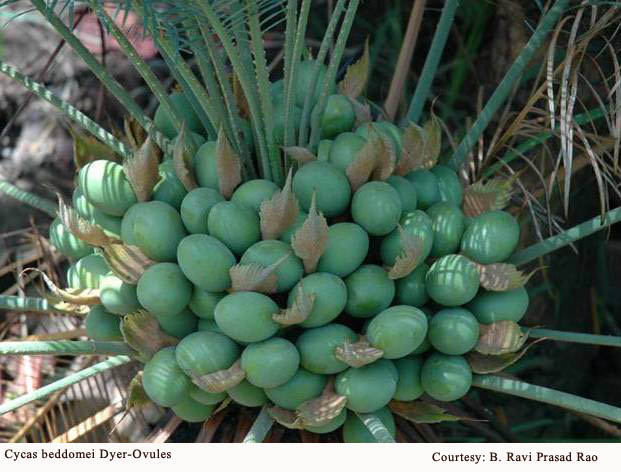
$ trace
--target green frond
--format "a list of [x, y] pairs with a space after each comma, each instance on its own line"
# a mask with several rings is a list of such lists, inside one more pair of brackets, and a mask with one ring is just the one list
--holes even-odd
[[12, 341], [0, 342], [0, 355], [102, 355], [134, 355], [135, 353], [126, 343], [122, 342], [73, 341], [64, 341]]
[[21, 189], [4, 180], [0, 180], [0, 191], [8, 196], [39, 210], [44, 212], [53, 217], [57, 217], [57, 206], [55, 202], [31, 193]]
[[247, 443], [260, 443], [264, 441], [272, 426], [274, 422], [273, 418], [269, 414], [266, 407], [264, 406], [255, 420], [250, 430], [242, 442]]

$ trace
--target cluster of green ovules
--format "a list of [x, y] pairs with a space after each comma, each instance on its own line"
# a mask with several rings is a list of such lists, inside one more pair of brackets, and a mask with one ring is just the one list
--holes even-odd
[[[297, 220], [274, 240], [261, 240], [260, 207], [280, 190], [273, 182], [260, 179], [243, 182], [227, 201], [219, 192], [215, 143], [203, 140], [200, 122], [181, 94], [172, 94], [173, 101], [185, 118], [199, 146], [192, 165], [199, 187], [188, 192], [177, 177], [168, 155], [160, 165], [160, 179], [149, 202], [138, 202], [121, 164], [98, 159], [81, 168], [72, 204], [77, 213], [127, 245], [137, 246], [153, 261], [135, 285], [128, 284], [111, 272], [102, 254], [75, 237], [58, 219], [50, 227], [50, 240], [57, 249], [75, 261], [66, 273], [69, 287], [100, 289], [101, 305], [93, 306], [86, 320], [87, 333], [93, 340], [123, 340], [119, 326], [122, 316], [143, 309], [156, 318], [162, 331], [180, 341], [159, 351], [145, 365], [143, 375], [144, 392], [157, 404], [169, 408], [186, 421], [204, 421], [226, 397], [243, 406], [256, 407], [269, 403], [291, 411], [322, 394], [331, 381], [337, 394], [346, 397], [346, 407], [326, 424], [306, 428], [322, 434], [342, 427], [345, 441], [374, 441], [355, 413], [375, 413], [394, 435], [394, 421], [388, 405], [391, 400], [414, 401], [425, 393], [439, 401], [455, 401], [470, 391], [472, 371], [464, 356], [478, 344], [480, 325], [503, 320], [520, 321], [526, 310], [529, 299], [524, 288], [501, 293], [482, 290], [477, 265], [505, 261], [518, 245], [519, 227], [514, 217], [503, 211], [492, 211], [470, 219], [461, 211], [464, 189], [455, 171], [441, 165], [378, 181], [369, 181], [353, 192], [345, 172], [367, 140], [371, 127], [389, 140], [399, 157], [403, 131], [392, 123], [380, 121], [354, 128], [355, 113], [347, 98], [331, 94], [322, 122], [323, 136], [315, 160], [298, 167], [291, 184], [300, 209]], [[314, 193], [317, 211], [328, 220], [328, 242], [313, 272], [308, 273], [291, 244], [310, 212]], [[240, 264], [267, 267], [286, 257], [278, 267], [276, 292], [232, 291], [231, 268]], [[420, 239], [423, 255], [418, 265], [406, 275], [393, 280], [388, 272], [403, 252], [402, 237], [406, 232]], [[220, 393], [203, 390], [192, 380], [232, 368], [236, 363], [243, 372], [243, 380]], [[289, 326], [279, 324], [273, 316], [294, 304], [300, 291], [315, 297], [311, 312], [303, 322]], [[338, 349], [362, 340], [382, 356], [361, 367], [351, 367], [336, 354]], [[160, 130], [172, 139], [177, 131], [164, 111], [159, 108], [154, 119]], [[301, 111], [308, 87], [300, 87], [295, 107]], [[274, 84], [276, 110], [283, 106], [278, 83]], [[277, 138], [282, 137], [282, 123], [276, 125]]]

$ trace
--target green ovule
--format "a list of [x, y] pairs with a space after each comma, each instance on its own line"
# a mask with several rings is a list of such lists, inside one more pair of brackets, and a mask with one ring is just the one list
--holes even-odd
[[464, 191], [463, 186], [456, 172], [445, 166], [441, 165], [437, 165], [429, 170], [436, 176], [441, 200], [447, 202], [451, 203], [458, 207], [461, 207], [463, 200], [463, 195]]
[[159, 173], [160, 179], [154, 188], [152, 200], [159, 201], [166, 203], [178, 210], [182, 203], [188, 192], [176, 173], [172, 159], [167, 159], [159, 165]]
[[408, 275], [406, 277], [396, 280], [396, 292], [395, 299], [397, 303], [416, 307], [420, 307], [428, 301], [429, 297], [426, 291], [425, 284], [425, 278], [429, 268], [428, 264], [423, 263]]
[[433, 231], [433, 243], [430, 255], [434, 257], [438, 257], [457, 252], [459, 248], [461, 239], [465, 228], [463, 211], [453, 203], [445, 202], [438, 202], [430, 207], [427, 211], [427, 215], [430, 217]]
[[424, 341], [428, 328], [427, 317], [423, 312], [416, 308], [404, 305], [396, 305], [381, 312], [370, 321], [366, 333], [369, 342], [375, 347], [384, 351], [384, 359], [395, 359], [403, 357], [414, 351]]
[[439, 353], [433, 353], [424, 362], [421, 372], [421, 379], [424, 390], [428, 395], [437, 400], [447, 402], [454, 401], [462, 397], [469, 391], [472, 381], [472, 371], [467, 361], [462, 356], [452, 356]]
[[197, 286], [211, 292], [219, 292], [229, 288], [231, 284], [229, 270], [236, 262], [233, 254], [224, 244], [214, 237], [202, 234], [192, 234], [182, 239], [177, 248], [177, 259], [180, 267], [186, 277]]
[[198, 323], [197, 330], [200, 331], [209, 331], [221, 334], [224, 334], [222, 330], [220, 329], [215, 321], [215, 320], [199, 318]]
[[394, 230], [399, 222], [402, 211], [401, 201], [398, 192], [391, 186], [385, 182], [373, 181], [365, 184], [358, 189], [353, 196], [351, 208], [353, 220], [367, 231], [371, 235], [378, 236], [382, 236], [387, 234]]
[[245, 250], [261, 239], [260, 226], [259, 217], [255, 211], [248, 207], [239, 205], [229, 201], [225, 201], [216, 204], [210, 211], [208, 219], [208, 228], [210, 235], [218, 239], [223, 243], [237, 256], [241, 256]]
[[96, 289], [100, 287], [101, 280], [109, 273], [110, 268], [101, 254], [90, 254], [80, 259], [75, 263], [70, 266], [67, 272], [67, 282], [69, 287], [84, 289]]
[[394, 188], [399, 194], [403, 212], [411, 212], [417, 209], [417, 205], [418, 199], [416, 189], [412, 183], [404, 177], [393, 175], [385, 181]]
[[148, 257], [159, 262], [175, 262], [178, 244], [187, 234], [180, 215], [176, 209], [166, 203], [157, 201], [136, 204], [139, 209], [133, 219], [133, 235], [137, 245]]
[[317, 156], [317, 161], [328, 161], [329, 159], [330, 152], [333, 142], [332, 140], [327, 139], [323, 139], [318, 143]]
[[267, 296], [256, 292], [234, 292], [224, 297], [215, 307], [215, 321], [225, 334], [239, 342], [247, 343], [263, 341], [274, 335], [279, 330], [279, 325], [272, 319], [272, 315], [279, 312], [279, 308], [273, 300]]
[[238, 404], [249, 407], [256, 407], [261, 406], [267, 402], [267, 398], [264, 392], [264, 390], [252, 384], [246, 380], [243, 380], [242, 382], [227, 391], [228, 395]]
[[141, 211], [142, 206], [140, 204], [136, 204], [131, 207], [125, 214], [122, 219], [121, 224], [121, 240], [127, 245], [132, 245], [137, 246], [137, 241], [134, 232], [134, 225], [136, 218]]
[[469, 311], [460, 307], [444, 309], [436, 313], [431, 319], [429, 326], [429, 339], [433, 347], [440, 352], [449, 355], [459, 355], [467, 353], [475, 347], [479, 338], [479, 323], [473, 314]]
[[389, 278], [387, 273], [382, 267], [375, 265], [363, 265], [357, 270], [345, 279], [348, 294], [348, 298], [345, 310], [351, 316], [362, 318], [367, 318], [375, 315], [390, 306], [395, 294], [395, 282]]
[[175, 315], [188, 305], [192, 294], [192, 285], [187, 279], [177, 264], [171, 263], [160, 263], [152, 266], [147, 269], [138, 281], [137, 290], [137, 297], [143, 307], [155, 315], [164, 317]]
[[279, 337], [275, 337], [264, 341], [251, 344], [246, 347], [242, 353], [241, 362], [241, 366], [245, 373], [248, 381], [254, 385], [261, 388], [274, 388], [284, 384], [292, 379], [298, 369], [300, 361], [300, 356], [294, 344], [287, 340]]
[[[311, 105], [314, 105], [318, 101], [321, 94], [327, 71], [327, 67], [322, 63], [319, 67], [319, 71], [317, 75], [313, 93], [312, 86], [313, 71], [316, 66], [316, 61], [312, 60], [306, 60], [299, 63], [296, 79], [297, 81], [295, 89], [296, 91], [296, 105], [299, 107], [303, 107], [308, 94], [312, 94], [311, 99]], [[335, 84], [330, 84], [328, 88], [328, 93], [332, 94], [335, 88]]]
[[452, 254], [440, 258], [432, 265], [426, 276], [426, 287], [428, 295], [436, 302], [445, 306], [456, 306], [464, 304], [468, 302], [474, 298], [478, 290], [480, 284], [479, 277], [479, 273], [475, 264], [464, 256]]
[[217, 143], [214, 141], [208, 141], [199, 147], [193, 159], [194, 174], [197, 182], [200, 187], [205, 187], [214, 189], [219, 191], [219, 181], [217, 169]]
[[348, 179], [343, 171], [329, 162], [314, 161], [306, 164], [297, 171], [293, 178], [293, 190], [297, 197], [301, 207], [304, 211], [308, 212], [310, 208], [313, 193], [316, 192], [316, 202], [317, 210], [323, 213], [327, 217], [333, 217], [343, 214], [347, 210], [351, 197], [351, 188]]
[[[81, 189], [78, 186], [74, 191], [72, 199], [73, 207], [80, 216], [90, 222], [102, 228], [107, 235], [114, 238], [120, 238], [121, 232], [121, 226], [122, 220], [120, 217], [108, 215], [88, 202]], [[52, 235], [50, 232], [50, 238]]]
[[529, 299], [528, 294], [524, 286], [516, 289], [508, 291], [500, 292], [487, 291], [483, 290], [468, 304], [468, 308], [476, 317], [480, 323], [489, 324], [499, 321], [507, 320], [516, 322], [520, 321], [528, 309]]
[[421, 357], [406, 357], [404, 358], [395, 360], [394, 363], [398, 372], [398, 378], [397, 387], [393, 399], [400, 401], [413, 401], [420, 397], [424, 392], [421, 380], [421, 372], [423, 361]]
[[182, 201], [180, 208], [180, 214], [183, 222], [188, 232], [194, 234], [206, 234], [208, 231], [207, 221], [208, 223], [208, 216], [213, 206], [224, 200], [218, 191], [210, 188], [199, 187], [189, 192]]
[[347, 131], [351, 130], [355, 123], [356, 116], [353, 105], [345, 95], [334, 94], [329, 96], [320, 122], [322, 138], [331, 138]]
[[126, 177], [122, 166], [114, 162], [106, 160], [97, 160], [90, 162], [80, 169], [79, 176], [79, 185], [88, 202], [105, 213], [115, 216], [122, 216], [131, 206], [137, 202], [136, 196], [129, 182]]
[[233, 194], [230, 200], [235, 203], [240, 205], [244, 205], [259, 213], [260, 207], [263, 202], [269, 200], [276, 192], [280, 190], [278, 186], [273, 182], [265, 179], [254, 179], [244, 183], [237, 188]]
[[337, 417], [334, 418], [327, 423], [321, 426], [306, 426], [305, 429], [311, 432], [318, 434], [324, 434], [329, 433], [334, 431], [343, 425], [348, 415], [346, 408], [343, 408]]
[[186, 376], [178, 365], [175, 358], [175, 347], [167, 347], [159, 351], [145, 364], [143, 372], [143, 386], [145, 391], [149, 398], [157, 404], [164, 407], [171, 407], [181, 402], [188, 397], [192, 386], [191, 380]]
[[100, 297], [102, 305], [110, 312], [119, 315], [123, 315], [135, 312], [141, 308], [136, 292], [136, 286], [125, 282], [113, 274], [110, 273], [101, 279], [100, 286]]
[[406, 177], [414, 186], [416, 190], [418, 199], [418, 208], [424, 210], [441, 200], [440, 190], [437, 177], [431, 171], [424, 169], [419, 169], [407, 174]]
[[338, 277], [333, 274], [318, 272], [309, 275], [305, 277], [290, 291], [288, 299], [288, 307], [292, 306], [298, 296], [299, 290], [303, 290], [305, 294], [309, 296], [314, 295], [315, 297], [312, 311], [308, 317], [301, 325], [303, 328], [310, 328], [324, 325], [335, 319], [343, 310], [347, 301], [347, 289], [345, 283]]
[[[349, 414], [343, 426], [343, 439], [345, 443], [377, 443], [377, 441], [373, 435], [357, 416], [353, 414]], [[387, 429], [394, 439], [396, 432], [396, 426], [393, 416], [388, 407], [385, 407], [371, 413], [377, 417]]]
[[235, 342], [226, 336], [222, 334], [215, 333], [210, 331], [197, 331], [183, 338], [176, 348], [176, 359], [179, 366], [187, 375], [194, 376], [201, 376], [225, 369], [227, 369], [239, 358], [239, 349]]
[[508, 258], [516, 248], [519, 241], [520, 231], [519, 225], [515, 218], [510, 214], [504, 211], [489, 211], [480, 215], [473, 219], [464, 232], [461, 244], [461, 249], [462, 253], [473, 260], [482, 264], [489, 264], [502, 261]]
[[217, 304], [227, 294], [224, 292], [209, 292], [194, 285], [191, 299], [188, 306], [190, 310], [194, 312], [199, 318], [213, 320], [215, 315], [214, 314], [215, 308]]
[[395, 394], [398, 377], [397, 369], [391, 361], [385, 359], [381, 359], [359, 368], [350, 368], [338, 375], [335, 382], [335, 388], [337, 393], [347, 398], [347, 408], [358, 413], [369, 413], [386, 406]]
[[304, 402], [320, 396], [325, 386], [327, 379], [325, 376], [312, 373], [300, 367], [290, 380], [278, 387], [265, 389], [265, 394], [274, 404], [286, 409], [294, 410], [300, 406]]
[[340, 324], [330, 324], [321, 327], [305, 330], [298, 338], [296, 342], [296, 346], [300, 354], [300, 359], [302, 367], [311, 372], [319, 374], [334, 374], [343, 371], [349, 366], [335, 357], [335, 351], [336, 347], [343, 345], [346, 341], [352, 343], [356, 341], [357, 337], [356, 333], [348, 327]]
[[180, 312], [170, 316], [155, 315], [162, 331], [171, 336], [181, 339], [190, 334], [197, 331], [199, 318], [197, 318], [189, 309], [185, 308], [180, 311]]
[[[186, 123], [188, 129], [197, 133], [202, 133], [204, 130], [199, 119], [185, 95], [181, 92], [174, 92], [168, 95], [173, 107]], [[173, 119], [162, 105], [159, 105], [154, 116], [154, 124], [165, 136], [171, 139], [177, 135], [178, 131], [173, 122]]]
[[214, 405], [209, 405], [199, 402], [188, 396], [188, 397], [172, 407], [172, 410], [175, 415], [187, 422], [202, 422], [208, 419], [211, 415], [215, 407]]
[[120, 330], [120, 325], [121, 319], [117, 316], [105, 310], [105, 308], [101, 305], [94, 305], [91, 308], [86, 318], [85, 324], [87, 336], [96, 341], [116, 341], [123, 340], [123, 336]]
[[227, 396], [226, 392], [214, 393], [208, 392], [202, 389], [195, 385], [194, 384], [190, 392], [190, 397], [196, 401], [205, 405], [214, 405], [219, 403], [224, 400]]
[[369, 237], [362, 227], [354, 223], [346, 222], [334, 224], [328, 228], [328, 244], [326, 249], [319, 260], [318, 267], [318, 271], [331, 273], [340, 277], [345, 277], [349, 275], [361, 265], [367, 256], [369, 248]]
[[62, 254], [71, 259], [78, 259], [93, 253], [93, 248], [83, 241], [74, 236], [68, 228], [62, 224], [59, 218], [55, 218], [52, 222], [49, 228], [49, 239], [52, 246], [58, 250]]
[[[433, 236], [432, 221], [426, 213], [420, 210], [404, 214], [401, 218], [400, 222], [401, 230], [414, 237], [422, 241], [421, 248], [421, 253], [419, 259], [421, 262], [428, 257], [431, 251], [433, 243]], [[398, 256], [402, 254], [404, 249], [401, 239], [401, 231], [397, 228], [388, 235], [383, 238], [380, 248], [380, 255], [384, 264], [390, 266], [394, 265]]]
[[285, 257], [284, 261], [280, 262], [275, 272], [277, 279], [277, 292], [284, 292], [289, 290], [303, 277], [304, 269], [302, 262], [293, 252], [289, 244], [276, 240], [264, 240], [256, 243], [247, 249], [241, 258], [240, 264], [257, 264], [264, 267], [268, 267], [280, 261]]
[[329, 155], [329, 161], [341, 170], [345, 172], [350, 165], [354, 162], [358, 154], [366, 143], [366, 139], [356, 134], [350, 132], [346, 132], [337, 136], [332, 142]]

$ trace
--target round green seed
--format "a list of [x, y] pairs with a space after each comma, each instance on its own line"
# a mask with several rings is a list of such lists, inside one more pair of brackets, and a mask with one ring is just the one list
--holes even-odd
[[464, 191], [463, 186], [456, 172], [445, 166], [441, 165], [437, 165], [429, 170], [437, 177], [439, 191], [442, 202], [443, 201], [451, 203], [458, 207], [461, 207], [463, 200], [463, 195]]
[[141, 308], [136, 292], [136, 286], [126, 283], [115, 275], [111, 273], [101, 279], [100, 286], [100, 297], [102, 305], [110, 312], [119, 315], [123, 315], [133, 313]]
[[426, 213], [420, 210], [403, 214], [400, 220], [401, 230], [397, 228], [381, 240], [380, 255], [383, 263], [388, 266], [394, 265], [397, 258], [403, 253], [404, 249], [401, 238], [401, 231], [404, 231], [409, 235], [420, 240], [423, 243], [420, 245], [421, 251], [419, 259], [421, 262], [427, 258], [431, 251], [433, 244], [433, 236], [432, 221]]
[[[345, 443], [377, 443], [376, 439], [360, 419], [354, 414], [348, 414], [346, 420], [343, 425], [343, 439]], [[394, 439], [396, 432], [396, 427], [392, 413], [387, 407], [385, 407], [371, 413], [378, 418], [387, 429]]]
[[387, 405], [396, 392], [397, 378], [395, 365], [390, 361], [385, 359], [379, 359], [373, 363], [357, 368], [350, 368], [338, 374], [335, 383], [335, 389], [337, 393], [347, 398], [347, 408], [358, 413], [369, 413], [377, 410]]
[[172, 410], [175, 415], [187, 422], [195, 423], [198, 422], [202, 422], [208, 419], [211, 415], [215, 407], [214, 405], [206, 405], [193, 399], [192, 397], [187, 397], [179, 403], [173, 406]]
[[265, 393], [270, 400], [276, 405], [286, 409], [293, 410], [297, 408], [303, 403], [321, 395], [327, 381], [327, 377], [317, 374], [312, 373], [300, 367], [293, 377], [285, 383], [277, 387], [265, 389]]
[[414, 186], [416, 190], [418, 199], [418, 209], [425, 210], [441, 199], [440, 191], [437, 177], [431, 172], [425, 169], [419, 169], [407, 174], [406, 177]]
[[473, 260], [482, 264], [489, 264], [502, 261], [508, 258], [516, 248], [520, 238], [520, 228], [518, 223], [512, 215], [504, 211], [485, 212], [473, 219], [464, 232], [461, 242], [461, 252]]
[[326, 249], [319, 260], [318, 267], [318, 271], [331, 273], [340, 277], [346, 277], [356, 270], [363, 262], [367, 256], [369, 248], [369, 237], [362, 227], [354, 223], [344, 222], [331, 225], [328, 230], [328, 244]]
[[187, 375], [194, 376], [201, 376], [225, 369], [230, 368], [239, 357], [239, 349], [236, 343], [224, 335], [208, 331], [198, 331], [185, 336], [176, 347], [176, 360], [178, 365]]
[[395, 301], [399, 304], [408, 305], [416, 307], [421, 307], [428, 301], [429, 297], [426, 291], [425, 284], [425, 278], [429, 268], [428, 264], [422, 263], [407, 276], [396, 280], [396, 290]]
[[160, 178], [153, 191], [152, 200], [166, 203], [178, 210], [180, 209], [182, 203], [188, 192], [176, 173], [172, 159], [167, 159], [159, 165], [158, 171]]
[[480, 323], [487, 324], [506, 320], [518, 322], [522, 319], [527, 310], [529, 302], [529, 296], [524, 286], [513, 290], [497, 292], [481, 290], [473, 300], [469, 303], [467, 307], [474, 315]]
[[395, 359], [403, 357], [411, 353], [422, 343], [426, 336], [428, 327], [427, 318], [423, 312], [416, 308], [404, 305], [397, 305], [384, 310], [372, 319], [366, 331], [367, 338], [373, 346], [384, 351], [383, 357], [387, 359]]
[[272, 319], [272, 315], [279, 312], [279, 308], [273, 300], [267, 296], [256, 292], [235, 292], [225, 296], [215, 307], [215, 321], [225, 334], [238, 342], [249, 343], [262, 341], [271, 337], [278, 331], [279, 325]]
[[306, 330], [300, 335], [296, 342], [296, 346], [300, 354], [300, 360], [302, 367], [313, 373], [326, 375], [338, 373], [348, 368], [349, 366], [335, 357], [335, 348], [342, 345], [346, 341], [352, 343], [357, 340], [357, 336], [355, 332], [346, 326], [338, 324], [329, 324], [319, 327]]
[[187, 231], [192, 234], [206, 234], [208, 231], [208, 216], [213, 206], [224, 200], [218, 191], [210, 188], [199, 187], [187, 193], [182, 202], [180, 208], [180, 215]]
[[228, 395], [238, 404], [249, 407], [256, 407], [261, 406], [267, 402], [267, 398], [264, 392], [264, 390], [252, 384], [246, 380], [244, 380], [236, 386], [228, 390], [227, 391]]
[[401, 201], [398, 192], [391, 186], [385, 182], [373, 181], [361, 186], [355, 193], [352, 200], [351, 208], [353, 220], [367, 231], [371, 235], [378, 236], [382, 236], [387, 234], [394, 230], [399, 222], [402, 211]]
[[223, 401], [227, 396], [226, 392], [214, 393], [208, 392], [202, 389], [195, 385], [194, 384], [190, 392], [190, 397], [194, 400], [205, 405], [215, 405]]
[[318, 434], [324, 434], [329, 433], [334, 431], [343, 425], [348, 415], [346, 408], [343, 408], [337, 417], [334, 418], [327, 423], [321, 426], [307, 426], [304, 428], [308, 431]]
[[117, 216], [122, 216], [131, 206], [137, 202], [136, 196], [129, 182], [126, 177], [122, 166], [114, 162], [106, 160], [96, 160], [90, 162], [80, 169], [79, 176], [79, 185], [86, 198], [93, 206], [110, 215]]
[[158, 201], [137, 204], [141, 208], [134, 217], [133, 234], [137, 245], [150, 258], [159, 262], [172, 262], [176, 260], [177, 248], [180, 242], [187, 234], [180, 215], [176, 209], [166, 203]]
[[87, 336], [96, 341], [115, 341], [122, 340], [123, 336], [120, 330], [120, 325], [121, 319], [117, 316], [105, 310], [105, 308], [101, 305], [94, 305], [90, 310], [86, 318], [85, 324]]
[[417, 196], [416, 189], [412, 183], [404, 177], [393, 175], [385, 181], [394, 188], [398, 192], [402, 206], [402, 212], [411, 212], [417, 209], [418, 198]]
[[421, 370], [421, 381], [426, 394], [439, 401], [449, 402], [457, 400], [462, 397], [469, 391], [472, 381], [472, 371], [467, 361], [462, 356], [454, 356], [438, 353], [434, 353], [426, 359]]
[[194, 172], [196, 180], [200, 187], [205, 187], [214, 189], [218, 191], [220, 190], [217, 166], [217, 143], [214, 141], [206, 141], [198, 150], [193, 159]]
[[345, 132], [340, 134], [333, 140], [330, 148], [329, 159], [330, 162], [340, 169], [345, 172], [350, 165], [355, 161], [359, 153], [366, 143], [366, 139], [356, 134], [349, 132]]
[[245, 206], [241, 206], [229, 201], [225, 201], [216, 204], [211, 210], [208, 219], [208, 226], [209, 234], [218, 239], [228, 247], [235, 255], [240, 256], [252, 245], [261, 239], [260, 225], [259, 218], [255, 211]]
[[52, 246], [58, 250], [62, 254], [71, 259], [78, 259], [93, 253], [93, 247], [76, 237], [67, 227], [63, 225], [59, 218], [55, 218], [52, 222], [49, 229], [49, 239]]
[[427, 209], [427, 214], [431, 220], [433, 235], [433, 243], [430, 255], [434, 257], [438, 257], [457, 252], [459, 248], [462, 236], [465, 228], [463, 211], [460, 208], [452, 203], [446, 202], [438, 202]]
[[177, 259], [180, 267], [186, 277], [195, 285], [210, 292], [219, 292], [229, 288], [231, 284], [229, 269], [236, 263], [234, 255], [224, 244], [214, 237], [203, 234], [192, 234], [182, 239], [177, 248]]
[[345, 283], [338, 277], [329, 273], [316, 272], [305, 277], [297, 283], [289, 293], [288, 302], [288, 306], [291, 307], [298, 296], [299, 290], [303, 290], [306, 295], [315, 297], [312, 310], [310, 314], [306, 320], [299, 325], [305, 328], [311, 328], [321, 326], [331, 322], [342, 312], [347, 302], [347, 289]]
[[67, 274], [67, 279], [68, 287], [84, 289], [96, 289], [100, 287], [101, 281], [111, 270], [101, 254], [97, 253], [88, 255], [83, 257], [69, 267]]
[[347, 287], [348, 298], [345, 310], [349, 315], [360, 318], [367, 318], [375, 315], [390, 306], [395, 294], [395, 282], [389, 278], [387, 273], [382, 267], [368, 264], [362, 266], [345, 279], [345, 283]]
[[226, 296], [226, 292], [209, 292], [194, 285], [191, 299], [188, 306], [199, 318], [213, 320], [215, 315], [215, 307], [220, 300]]
[[444, 309], [436, 313], [431, 319], [429, 327], [429, 339], [433, 347], [439, 352], [450, 355], [459, 355], [464, 354], [472, 350], [478, 342], [479, 336], [479, 325], [478, 321], [470, 311], [460, 307]]
[[394, 363], [398, 371], [399, 378], [397, 383], [397, 387], [393, 399], [400, 401], [413, 401], [420, 397], [424, 392], [421, 380], [421, 372], [423, 361], [421, 357], [407, 357], [395, 360]]
[[248, 381], [254, 385], [263, 388], [273, 388], [282, 385], [290, 380], [295, 374], [299, 366], [300, 357], [295, 345], [283, 338], [275, 337], [264, 341], [250, 344], [243, 350], [241, 358], [241, 366], [245, 373]]
[[142, 380], [144, 389], [149, 398], [157, 404], [164, 407], [171, 407], [179, 403], [188, 397], [192, 383], [176, 363], [174, 347], [168, 347], [160, 350], [146, 363], [144, 367]]
[[310, 209], [313, 193], [316, 193], [316, 202], [317, 210], [321, 212], [327, 217], [334, 217], [342, 214], [347, 210], [351, 197], [351, 188], [348, 179], [343, 171], [331, 163], [319, 161], [312, 161], [301, 167], [293, 177], [293, 190], [299, 201], [301, 208], [308, 213]]
[[442, 305], [451, 307], [465, 304], [474, 298], [479, 288], [480, 282], [478, 269], [474, 263], [462, 255], [451, 254], [442, 257], [436, 260], [427, 273], [425, 282], [428, 295], [436, 302]]
[[198, 319], [189, 309], [185, 308], [179, 312], [171, 316], [154, 315], [158, 322], [163, 332], [171, 336], [181, 339], [198, 330]]
[[273, 182], [265, 179], [255, 179], [246, 182], [239, 186], [232, 195], [230, 200], [237, 204], [247, 206], [258, 213], [263, 202], [271, 199], [275, 193], [281, 189]]
[[158, 263], [148, 268], [139, 279], [137, 287], [137, 297], [143, 307], [155, 315], [164, 317], [176, 315], [188, 305], [192, 294], [192, 285], [187, 279], [177, 264], [171, 263]]

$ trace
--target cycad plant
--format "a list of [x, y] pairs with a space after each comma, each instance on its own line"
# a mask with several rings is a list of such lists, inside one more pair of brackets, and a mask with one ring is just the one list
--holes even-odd
[[[39, 11], [126, 110], [123, 133], [113, 133], [1, 60], [0, 70], [54, 106], [80, 129], [78, 172], [71, 205], [60, 196], [57, 204], [1, 181], [2, 191], [53, 216], [48, 239], [57, 252], [71, 260], [64, 289], [40, 272], [51, 294], [44, 298], [1, 296], [2, 308], [83, 316], [88, 340], [0, 342], [1, 355], [109, 356], [104, 360], [0, 406], [1, 415], [119, 365], [133, 363], [141, 370], [130, 384], [127, 409], [139, 409], [153, 402], [189, 422], [207, 422], [217, 413], [235, 415], [234, 404], [261, 409], [244, 441], [262, 441], [274, 422], [291, 429], [324, 435], [341, 429], [345, 442], [393, 442], [396, 435], [395, 414], [417, 424], [462, 419], [446, 411], [475, 387], [543, 402], [620, 423], [621, 408], [524, 382], [501, 374], [541, 338], [621, 347], [620, 337], [522, 327], [518, 324], [529, 306], [526, 284], [535, 271], [528, 264], [620, 220], [621, 209], [607, 209], [607, 192], [618, 184], [619, 82], [597, 108], [573, 117], [578, 75], [575, 63], [583, 59], [592, 38], [614, 23], [617, 6], [569, 5], [569, 0], [550, 1], [531, 37], [471, 125], [450, 134], [451, 146], [442, 146], [447, 128], [435, 113], [430, 91], [460, 1], [446, 0], [421, 73], [402, 116], [398, 113], [425, 1], [415, 0], [386, 104], [373, 103], [365, 97], [370, 67], [369, 43], [340, 75], [347, 43], [360, 0], [336, 0], [319, 48], [307, 49], [305, 40], [312, 0], [124, 1], [115, 12], [101, 0], [80, 1], [93, 10], [160, 104], [151, 119], [71, 31], [75, 1], [30, 0], [33, 8]], [[556, 183], [562, 179], [563, 210], [568, 211], [575, 140], [600, 183], [602, 214], [574, 228], [558, 231], [556, 220], [544, 221]], [[162, 84], [113, 18], [130, 10], [139, 15], [177, 84], [171, 94]], [[503, 108], [534, 63], [543, 64], [530, 102], [511, 118]], [[270, 71], [263, 38], [268, 30], [284, 26], [283, 71]], [[537, 163], [525, 154], [559, 135], [560, 153], [552, 169], [545, 153]], [[612, 133], [602, 149], [594, 149], [594, 133], [582, 128], [604, 116]], [[527, 117], [542, 100], [549, 108], [541, 113], [548, 129], [528, 127]], [[554, 46], [565, 24], [572, 24], [568, 49], [560, 51]], [[519, 250], [520, 232], [541, 234], [540, 241]], [[490, 122], [501, 123], [486, 151], [482, 141]], [[582, 21], [590, 21], [588, 32], [577, 35]], [[558, 233], [543, 239], [542, 225]], [[546, 59], [538, 54], [549, 40]]]

